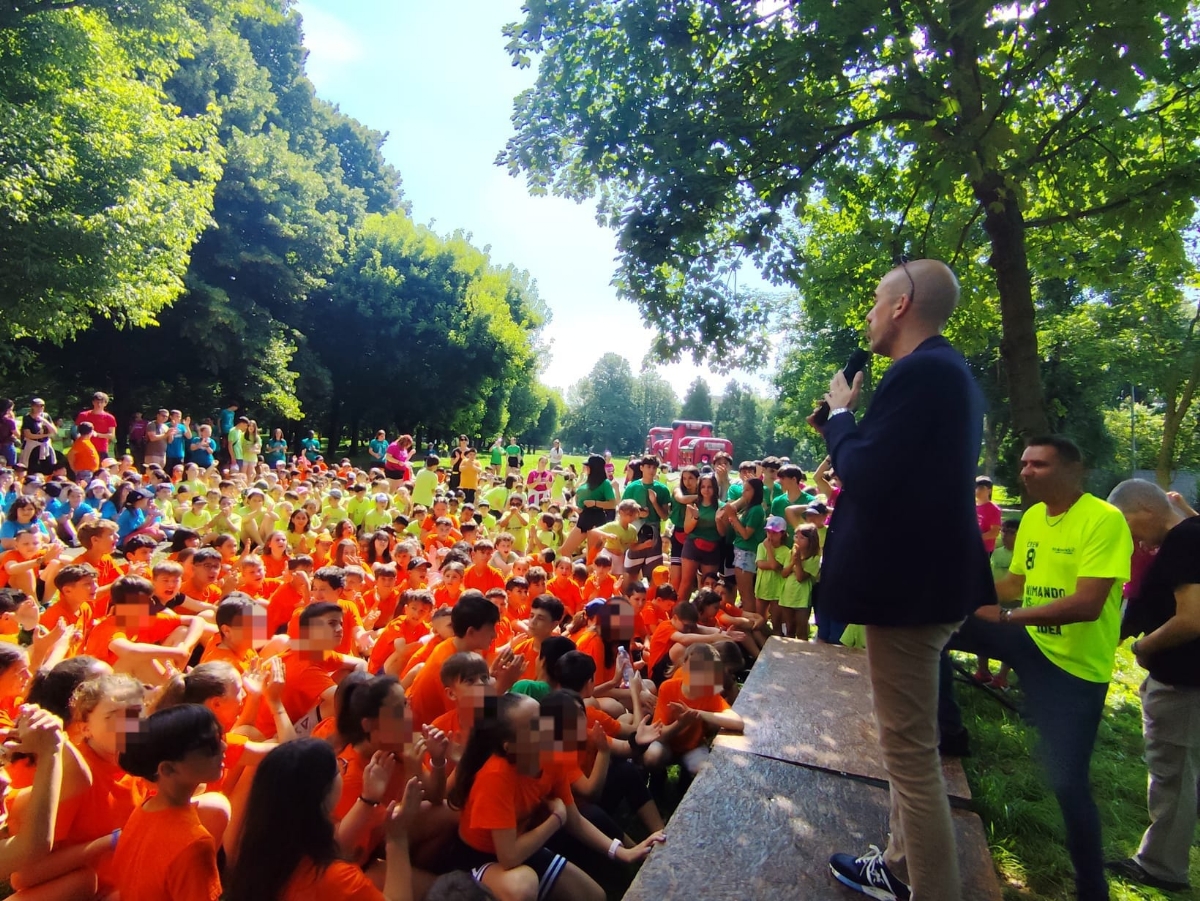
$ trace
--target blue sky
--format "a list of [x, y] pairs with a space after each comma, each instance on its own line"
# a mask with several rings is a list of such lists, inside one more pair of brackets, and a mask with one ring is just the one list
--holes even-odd
[[[554, 354], [543, 377], [546, 383], [564, 390], [587, 373], [602, 354], [613, 351], [629, 359], [636, 373], [649, 347], [651, 335], [633, 304], [618, 299], [610, 283], [615, 267], [615, 235], [596, 223], [593, 207], [554, 197], [530, 197], [523, 182], [492, 163], [511, 131], [512, 98], [534, 82], [534, 71], [513, 68], [504, 49], [503, 24], [520, 18], [520, 0], [460, 0], [451, 4], [398, 0], [303, 0], [295, 5], [304, 18], [305, 42], [310, 51], [306, 68], [320, 95], [369, 126], [389, 133], [384, 155], [400, 170], [415, 219], [444, 234], [460, 227], [471, 233], [476, 246], [490, 246], [493, 260], [531, 271], [554, 317], [546, 330]], [[681, 396], [697, 374], [705, 374], [713, 393], [719, 393], [729, 376], [708, 375], [688, 362], [660, 368]], [[742, 373], [735, 376], [765, 389], [762, 380]]]

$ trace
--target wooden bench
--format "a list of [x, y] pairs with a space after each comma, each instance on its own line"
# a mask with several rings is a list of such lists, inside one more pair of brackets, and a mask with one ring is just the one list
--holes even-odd
[[[863, 653], [841, 648], [773, 638], [766, 645], [734, 706], [746, 721], [746, 735], [718, 737], [708, 767], [699, 774], [667, 824], [667, 842], [653, 851], [625, 896], [625, 901], [845, 901], [856, 896], [831, 877], [827, 861], [832, 852], [863, 852], [869, 844], [885, 845], [888, 826], [889, 796], [878, 748]], [[970, 795], [960, 763], [947, 760], [945, 767], [964, 885], [963, 898], [972, 901], [1000, 901], [1001, 894], [982, 821], [963, 806]]]

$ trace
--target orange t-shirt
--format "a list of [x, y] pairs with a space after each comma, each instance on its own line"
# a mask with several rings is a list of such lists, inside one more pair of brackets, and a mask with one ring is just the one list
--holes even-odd
[[393, 591], [391, 595], [385, 599], [378, 594], [378, 589], [375, 589], [365, 597], [368, 611], [378, 609], [379, 613], [376, 623], [389, 623], [395, 616], [398, 603], [401, 595], [400, 591]]
[[568, 807], [574, 804], [570, 781], [561, 762], [547, 760], [541, 774], [536, 777], [522, 776], [511, 762], [494, 754], [478, 771], [462, 811], [459, 826], [459, 835], [467, 845], [483, 853], [495, 854], [493, 831], [515, 829], [520, 833], [525, 827], [538, 825], [528, 822], [532, 814], [549, 798], [560, 798]]
[[595, 573], [585, 581], [582, 594], [585, 602], [597, 598], [608, 599], [616, 594], [616, 580], [611, 574], [600, 577]]
[[221, 897], [222, 888], [217, 866], [215, 841], [201, 823], [194, 807], [189, 804], [181, 808], [174, 807], [151, 812], [140, 806], [133, 812], [122, 830], [112, 861], [115, 882], [122, 901], [216, 901]]
[[[343, 612], [343, 638], [335, 650], [341, 654], [354, 654], [354, 636], [356, 629], [362, 628], [362, 619], [357, 607], [353, 601], [339, 598], [336, 602]], [[300, 638], [300, 616], [305, 608], [301, 607], [294, 610], [288, 623], [287, 634], [294, 641]]]
[[396, 651], [395, 643], [397, 639], [403, 639], [406, 646], [418, 641], [430, 632], [429, 625], [423, 622], [410, 623], [405, 618], [399, 618], [392, 621], [384, 628], [372, 650], [368, 665], [368, 670], [373, 673], [379, 672], [392, 654]]
[[652, 671], [664, 655], [668, 654], [671, 644], [671, 637], [676, 630], [672, 622], [668, 619], [658, 624], [651, 635], [649, 649], [646, 659], [648, 671]]
[[423, 644], [421, 648], [410, 658], [401, 671], [401, 677], [407, 674], [419, 664], [427, 662], [437, 648], [448, 639], [443, 638], [435, 634], [431, 639]]
[[[661, 623], [669, 621], [671, 615], [671, 611], [664, 611], [662, 608], [648, 600], [641, 612], [641, 619], [648, 634], [652, 635]], [[670, 605], [672, 610], [674, 605]]]
[[513, 628], [510, 620], [503, 614], [496, 624], [494, 640], [487, 650], [483, 655], [489, 662], [494, 659], [499, 649], [511, 643], [513, 635]]
[[68, 462], [74, 472], [86, 471], [94, 473], [100, 468], [101, 458], [99, 453], [90, 439], [81, 436], [76, 438], [67, 454]]
[[202, 664], [212, 662], [226, 662], [233, 666], [241, 674], [246, 674], [254, 660], [258, 659], [259, 654], [250, 647], [240, 656], [233, 651], [222, 645], [220, 635], [213, 637], [203, 652], [200, 662]]
[[433, 590], [434, 604], [435, 608], [443, 606], [453, 607], [464, 590], [462, 582], [452, 587], [447, 583], [441, 583]]
[[408, 700], [412, 710], [413, 728], [416, 732], [442, 714], [453, 708], [445, 694], [440, 675], [443, 663], [458, 650], [455, 640], [445, 640], [433, 651], [425, 665], [415, 678], [408, 691]]
[[578, 585], [570, 578], [563, 578], [555, 577], [548, 581], [546, 587], [547, 592], [559, 599], [563, 604], [567, 615], [574, 616], [583, 606], [583, 598]]
[[7, 568], [7, 565], [14, 562], [19, 563], [34, 559], [33, 557], [27, 558], [14, 549], [0, 554], [0, 588], [8, 586], [10, 581], [11, 576]]
[[302, 603], [303, 598], [292, 586], [289, 582], [285, 582], [270, 598], [267, 608], [267, 623], [268, 635], [278, 634], [288, 623], [297, 607]]
[[[285, 672], [284, 687], [282, 697], [284, 708], [294, 724], [315, 708], [324, 692], [336, 684], [327, 669], [320, 664], [301, 656], [298, 651], [289, 651], [281, 656]], [[254, 725], [266, 739], [274, 737], [277, 731], [270, 705], [263, 704]]]
[[300, 865], [280, 896], [279, 901], [386, 901], [385, 897], [358, 867], [344, 861], [334, 861], [322, 871], [318, 871], [311, 861], [306, 859]]
[[264, 567], [265, 574], [268, 579], [280, 579], [281, 581], [287, 570], [288, 556], [278, 557], [271, 555], [263, 555], [261, 559]]
[[[676, 676], [664, 681], [659, 690], [653, 721], [667, 726], [675, 722], [676, 717], [669, 708], [670, 703], [677, 702], [696, 710], [717, 713], [729, 710], [730, 706], [721, 694], [716, 693], [700, 698], [689, 698], [684, 695], [681, 676]], [[674, 733], [667, 742], [675, 753], [684, 753], [699, 746], [704, 741], [704, 724], [698, 721]]]
[[502, 574], [495, 568], [486, 563], [481, 566], [474, 563], [465, 570], [463, 582], [464, 589], [476, 589], [485, 594], [492, 589], [505, 589], [505, 580]]
[[[337, 823], [347, 815], [363, 792], [363, 778], [366, 765], [370, 762], [370, 757], [365, 758], [351, 745], [346, 745], [338, 755], [339, 765], [342, 775], [342, 792], [332, 814], [333, 820]], [[386, 809], [388, 802], [399, 799], [402, 795], [407, 781], [403, 764], [397, 760], [397, 765], [379, 806], [375, 812], [381, 813]], [[379, 826], [383, 826], [380, 818]]]
[[[109, 586], [125, 573], [124, 568], [119, 565], [112, 556], [105, 554], [97, 562], [82, 556], [73, 561], [77, 564], [89, 564], [97, 571], [97, 584], [100, 589]], [[108, 613], [109, 601], [109, 595], [105, 593], [97, 598], [93, 605], [94, 618], [97, 620], [104, 616]]]
[[244, 582], [240, 583], [237, 590], [242, 592], [257, 600], [266, 600], [273, 596], [275, 592], [279, 590], [283, 583], [282, 578], [276, 578], [266, 577], [254, 585], [249, 584]]
[[615, 676], [615, 660], [612, 666], [606, 665], [604, 644], [599, 633], [588, 627], [575, 638], [576, 647], [581, 652], [588, 654], [596, 663], [595, 683], [598, 685], [612, 680]]
[[72, 613], [66, 603], [60, 600], [49, 606], [39, 619], [39, 624], [48, 629], [52, 629], [56, 626], [59, 619], [63, 619], [69, 627], [80, 634], [79, 638], [72, 637], [68, 645], [66, 657], [73, 657], [81, 653], [94, 624], [94, 615], [91, 605], [86, 601], [81, 604], [78, 613]]
[[223, 759], [223, 769], [220, 778], [206, 785], [206, 791], [221, 792], [228, 795], [231, 788], [236, 786], [236, 781], [230, 784], [229, 779], [237, 770], [249, 739], [242, 735], [228, 731], [224, 737], [226, 744], [226, 749]]
[[85, 653], [111, 665], [117, 663], [117, 656], [110, 648], [110, 643], [119, 638], [125, 638], [131, 641], [146, 644], [159, 644], [169, 636], [180, 623], [180, 617], [170, 609], [151, 615], [148, 621], [140, 624], [136, 632], [127, 629], [117, 623], [115, 615], [108, 616], [96, 623], [85, 645]]
[[[566, 751], [562, 758], [569, 780], [573, 784], [580, 779], [591, 775], [598, 752], [589, 744], [572, 754]], [[619, 721], [603, 711], [589, 706], [585, 709], [589, 732], [594, 725], [599, 724], [609, 738], [615, 738], [620, 734], [621, 728]]]
[[524, 657], [526, 666], [520, 678], [526, 680], [536, 680], [537, 665], [540, 654], [540, 648], [534, 646], [534, 638], [526, 638], [517, 642], [512, 649], [515, 655]]

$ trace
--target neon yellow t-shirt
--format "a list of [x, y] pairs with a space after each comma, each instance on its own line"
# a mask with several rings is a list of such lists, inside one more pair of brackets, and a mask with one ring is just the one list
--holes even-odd
[[1075, 593], [1078, 578], [1109, 578], [1115, 580], [1097, 621], [1055, 626], [1029, 626], [1028, 632], [1048, 659], [1067, 672], [1088, 682], [1110, 682], [1121, 621], [1121, 600], [1123, 585], [1129, 580], [1133, 548], [1132, 537], [1123, 515], [1113, 506], [1089, 494], [1083, 494], [1070, 510], [1051, 524], [1044, 504], [1036, 504], [1022, 516], [1009, 572], [1025, 577], [1023, 607], [1041, 606]]
[[392, 511], [386, 508], [382, 510], [373, 507], [363, 518], [363, 526], [366, 531], [376, 531], [388, 525], [393, 521], [394, 515]]
[[605, 536], [604, 541], [604, 548], [611, 555], [615, 555], [622, 559], [630, 548], [637, 543], [638, 529], [635, 525], [624, 526], [618, 521], [613, 521], [597, 527], [594, 531]]

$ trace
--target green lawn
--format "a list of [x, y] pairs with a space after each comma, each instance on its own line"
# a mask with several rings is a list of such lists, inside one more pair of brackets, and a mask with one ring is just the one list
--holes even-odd
[[[956, 689], [972, 739], [972, 756], [964, 761], [974, 796], [974, 807], [984, 820], [996, 864], [1005, 885], [1005, 901], [1067, 901], [1074, 898], [1072, 870], [1065, 848], [1060, 813], [1033, 757], [1032, 735], [1014, 714], [983, 691], [959, 683]], [[1136, 849], [1148, 821], [1145, 798], [1146, 771], [1142, 756], [1141, 709], [1137, 689], [1143, 674], [1124, 645], [1118, 650], [1117, 664], [1092, 764], [1092, 784], [1102, 818], [1106, 858], [1129, 857]], [[1111, 879], [1112, 900], [1200, 898], [1197, 892], [1170, 895]], [[1200, 888], [1200, 851], [1193, 850], [1190, 882]]]

